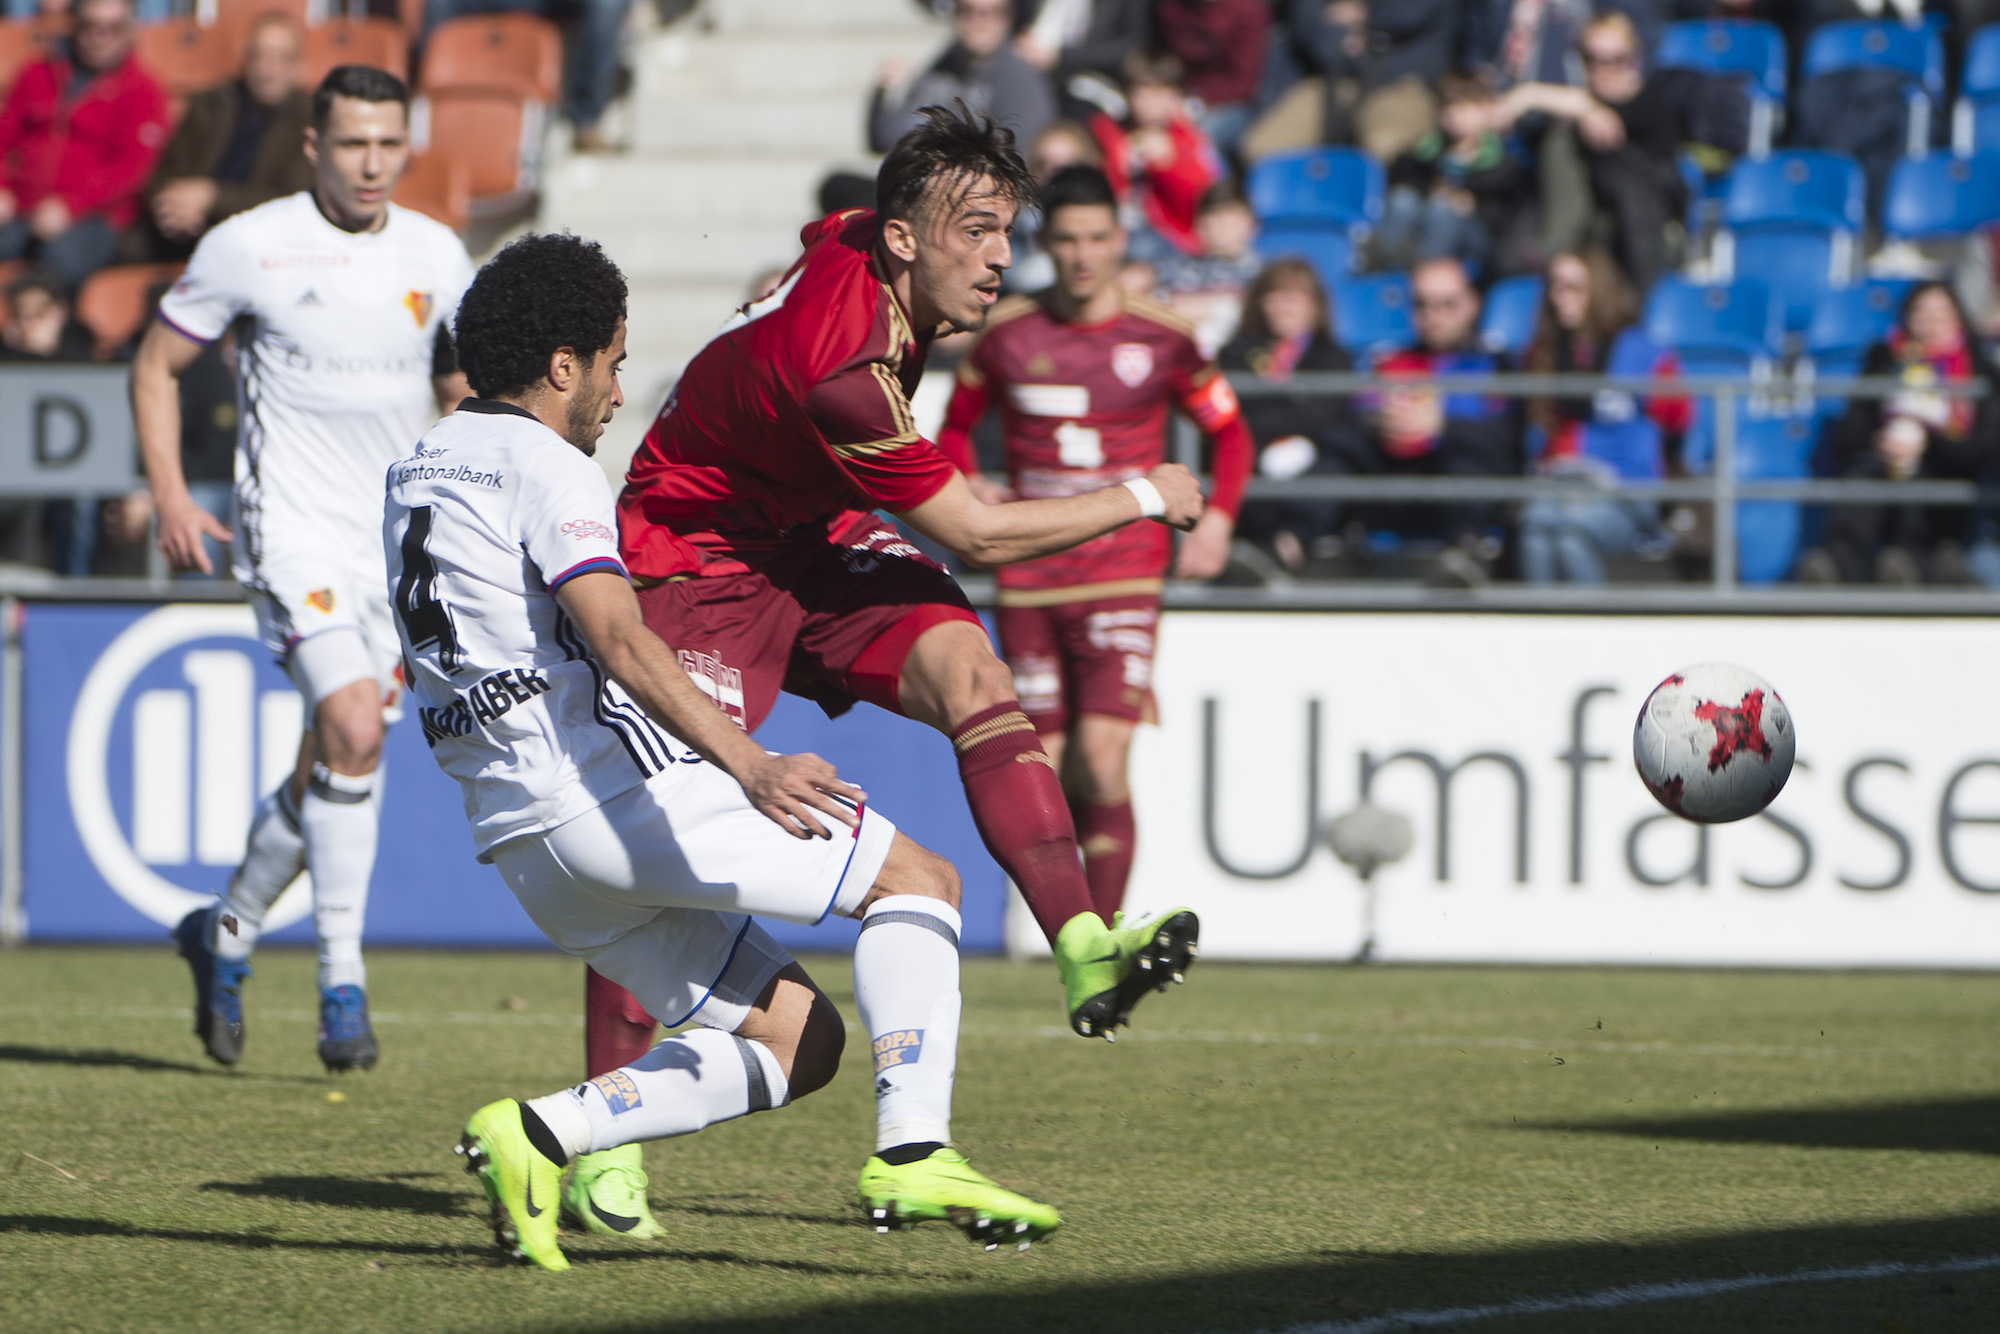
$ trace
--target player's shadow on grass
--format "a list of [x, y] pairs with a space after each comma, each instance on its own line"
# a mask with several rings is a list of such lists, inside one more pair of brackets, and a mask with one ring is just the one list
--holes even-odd
[[2000, 1097], [1984, 1096], [1829, 1107], [1721, 1112], [1637, 1119], [1616, 1119], [1578, 1123], [1538, 1123], [1520, 1128], [1623, 1135], [1641, 1139], [1793, 1145], [1798, 1147], [1908, 1150], [1956, 1153], [2000, 1154]]
[[109, 1049], [83, 1049], [31, 1046], [20, 1044], [0, 1044], [0, 1063], [47, 1064], [97, 1068], [125, 1068], [143, 1072], [192, 1074], [197, 1076], [293, 1083], [322, 1083], [321, 1077], [230, 1070]]
[[249, 1182], [209, 1181], [199, 1187], [204, 1192], [222, 1192], [248, 1198], [267, 1198], [302, 1203], [437, 1217], [458, 1217], [472, 1214], [478, 1197], [463, 1190], [441, 1190], [407, 1184], [399, 1179], [329, 1176], [265, 1176]]

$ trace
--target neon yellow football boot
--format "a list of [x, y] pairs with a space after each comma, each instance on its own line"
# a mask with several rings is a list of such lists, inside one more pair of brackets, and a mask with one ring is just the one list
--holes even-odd
[[1081, 1036], [1115, 1040], [1115, 1028], [1127, 1024], [1133, 1007], [1148, 994], [1182, 982], [1198, 953], [1199, 921], [1194, 912], [1176, 908], [1144, 920], [1118, 913], [1109, 929], [1092, 913], [1079, 914], [1063, 926], [1053, 946], [1071, 1026]]
[[456, 1151], [466, 1158], [466, 1170], [478, 1178], [489, 1201], [495, 1244], [515, 1258], [556, 1272], [571, 1267], [559, 1247], [557, 1233], [562, 1167], [536, 1149], [527, 1136], [522, 1123], [522, 1105], [514, 1099], [503, 1099], [481, 1108], [468, 1120]]
[[643, 1167], [641, 1145], [637, 1143], [577, 1156], [562, 1192], [563, 1212], [585, 1230], [598, 1235], [642, 1239], [659, 1238], [667, 1234], [650, 1213], [647, 1198], [649, 1179]]
[[879, 1234], [896, 1227], [907, 1230], [924, 1221], [946, 1221], [964, 1230], [970, 1239], [993, 1251], [1004, 1241], [1013, 1241], [1021, 1251], [1058, 1229], [1062, 1221], [1055, 1209], [1002, 1188], [970, 1167], [966, 1159], [954, 1149], [942, 1146], [923, 1159], [904, 1165], [891, 1165], [878, 1156], [869, 1158], [859, 1179], [860, 1202]]

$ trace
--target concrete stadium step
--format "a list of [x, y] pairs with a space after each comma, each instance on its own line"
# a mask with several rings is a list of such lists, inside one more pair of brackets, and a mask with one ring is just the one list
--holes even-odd
[[865, 104], [860, 93], [798, 98], [776, 94], [750, 100], [740, 97], [656, 97], [636, 108], [634, 146], [641, 153], [673, 153], [729, 151], [791, 155], [806, 151], [826, 155], [852, 154], [865, 148]]
[[756, 155], [633, 154], [571, 157], [550, 172], [546, 189], [551, 204], [544, 215], [583, 231], [587, 225], [615, 226], [763, 222], [789, 227], [793, 235], [814, 210], [817, 188], [829, 165], [820, 154]]
[[636, 72], [644, 85], [690, 95], [755, 99], [781, 92], [787, 97], [829, 95], [847, 98], [868, 90], [885, 58], [893, 54], [926, 63], [943, 47], [947, 34], [941, 26], [905, 30], [885, 29], [763, 32], [726, 37], [670, 31], [649, 45]]
[[849, 29], [868, 27], [895, 28], [920, 28], [933, 26], [910, 0], [708, 0], [705, 18], [717, 31], [729, 33], [758, 30]]
[[698, 231], [691, 225], [667, 227], [635, 223], [622, 226], [569, 223], [578, 233], [600, 242], [630, 278], [647, 281], [718, 282], [728, 279], [739, 289], [757, 272], [772, 266], [787, 266], [799, 253], [797, 221], [773, 226], [722, 223]]

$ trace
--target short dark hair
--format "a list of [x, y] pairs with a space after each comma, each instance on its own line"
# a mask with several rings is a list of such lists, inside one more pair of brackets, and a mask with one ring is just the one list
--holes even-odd
[[1059, 170], [1051, 179], [1042, 192], [1041, 210], [1044, 218], [1051, 219], [1060, 208], [1075, 206], [1105, 206], [1116, 211], [1118, 204], [1117, 196], [1106, 174], [1097, 167], [1081, 164], [1073, 164]]
[[410, 89], [404, 81], [388, 71], [366, 65], [341, 65], [332, 69], [319, 84], [312, 98], [312, 126], [324, 133], [336, 96], [371, 103], [395, 102], [402, 106], [407, 116], [411, 100]]
[[625, 277], [597, 243], [566, 233], [526, 234], [506, 246], [480, 269], [460, 302], [454, 324], [458, 362], [474, 391], [482, 398], [522, 395], [546, 377], [552, 355], [568, 347], [587, 362], [609, 347], [626, 312], [628, 289]]
[[953, 107], [931, 106], [920, 109], [921, 123], [900, 138], [882, 162], [876, 180], [876, 208], [880, 218], [919, 222], [940, 206], [956, 207], [981, 179], [991, 180], [996, 194], [1023, 209], [1035, 203], [1036, 180], [1015, 147], [1014, 133], [989, 116], [972, 112], [962, 100]]
[[16, 301], [25, 294], [38, 291], [47, 295], [54, 301], [68, 307], [72, 300], [69, 288], [53, 270], [38, 265], [29, 268], [17, 275], [5, 286], [5, 296], [10, 303]]
[[1207, 188], [1200, 197], [1197, 207], [1197, 217], [1227, 208], [1238, 207], [1247, 209], [1249, 205], [1243, 193], [1233, 181], [1225, 178], [1216, 182]]
[[1186, 64], [1179, 55], [1169, 50], [1147, 51], [1135, 50], [1129, 53], [1120, 61], [1120, 73], [1123, 84], [1128, 88], [1139, 86], [1180, 86], [1186, 78]]

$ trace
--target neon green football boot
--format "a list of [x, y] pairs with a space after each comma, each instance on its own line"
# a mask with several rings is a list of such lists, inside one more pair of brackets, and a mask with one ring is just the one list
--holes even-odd
[[1198, 953], [1199, 919], [1193, 912], [1176, 908], [1143, 921], [1119, 912], [1108, 929], [1094, 913], [1078, 914], [1061, 928], [1053, 947], [1072, 1028], [1081, 1036], [1115, 1040], [1115, 1028], [1128, 1023], [1131, 1011], [1146, 994], [1181, 982]]
[[642, 1165], [642, 1145], [634, 1143], [607, 1150], [580, 1155], [574, 1159], [572, 1172], [562, 1191], [563, 1211], [586, 1231], [604, 1236], [647, 1239], [665, 1236], [666, 1232], [651, 1215], [647, 1199], [649, 1179]]
[[557, 1233], [562, 1167], [532, 1146], [523, 1127], [521, 1103], [505, 1098], [479, 1109], [467, 1123], [456, 1152], [466, 1157], [466, 1170], [478, 1178], [489, 1201], [495, 1244], [515, 1258], [556, 1272], [571, 1267], [559, 1248]]
[[922, 1160], [898, 1166], [872, 1156], [863, 1168], [859, 1182], [860, 1202], [879, 1234], [896, 1227], [907, 1230], [924, 1221], [946, 1221], [964, 1230], [970, 1239], [993, 1251], [1004, 1241], [1013, 1241], [1021, 1251], [1060, 1228], [1061, 1218], [1053, 1208], [1007, 1190], [972, 1169], [966, 1159], [954, 1149], [942, 1146]]

